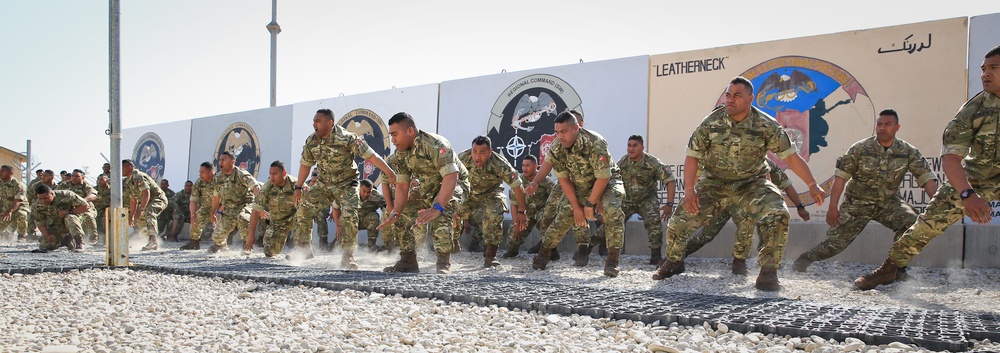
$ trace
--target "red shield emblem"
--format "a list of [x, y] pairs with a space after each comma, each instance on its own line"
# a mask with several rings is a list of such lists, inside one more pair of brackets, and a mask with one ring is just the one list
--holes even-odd
[[544, 163], [546, 157], [549, 149], [551, 145], [555, 139], [555, 134], [543, 134], [539, 140], [540, 151], [540, 155], [538, 156], [539, 164]]

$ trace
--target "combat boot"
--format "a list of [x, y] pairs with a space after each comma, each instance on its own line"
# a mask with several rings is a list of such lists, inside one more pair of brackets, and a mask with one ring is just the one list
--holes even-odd
[[28, 240], [26, 236], [27, 235], [18, 235], [17, 242], [20, 243], [26, 243]]
[[669, 261], [664, 261], [657, 271], [656, 270], [652, 276], [652, 280], [660, 280], [671, 277], [678, 274], [685, 272], [685, 265], [683, 261], [674, 262], [667, 260]]
[[574, 266], [579, 267], [584, 267], [588, 265], [589, 261], [590, 246], [585, 244], [579, 244], [577, 252], [574, 253], [573, 258], [574, 262]]
[[508, 258], [512, 258], [516, 257], [519, 253], [519, 247], [510, 247], [501, 257], [506, 259]]
[[651, 265], [658, 265], [663, 259], [660, 248], [651, 248], [651, 255], [649, 263]]
[[354, 250], [350, 250], [345, 247], [342, 257], [341, 261], [341, 265], [344, 269], [353, 270], [357, 270], [358, 266], [353, 257]]
[[484, 248], [480, 245], [480, 240], [476, 239], [472, 239], [469, 245], [467, 250], [470, 252], [484, 252]]
[[73, 237], [74, 238], [75, 246], [76, 247], [75, 251], [79, 252], [83, 250], [85, 246], [84, 243], [82, 235], [78, 235]]
[[605, 260], [604, 275], [608, 277], [617, 277], [620, 272], [619, 260], [621, 251], [621, 248], [608, 248], [608, 255]]
[[62, 237], [62, 245], [64, 246], [70, 251], [76, 250], [76, 245], [73, 236], [67, 234]]
[[532, 264], [532, 268], [536, 270], [544, 270], [549, 262], [552, 249], [542, 247], [533, 259]]
[[157, 242], [158, 242], [156, 235], [151, 235], [150, 234], [148, 243], [140, 250], [145, 251], [157, 250], [158, 246]]
[[907, 267], [899, 267], [897, 271], [896, 277], [895, 281], [903, 282], [911, 279], [907, 272]]
[[893, 283], [896, 279], [899, 266], [890, 259], [887, 258], [881, 266], [875, 270], [856, 279], [854, 283], [855, 287], [862, 290], [868, 290], [876, 288], [879, 285]]
[[179, 248], [181, 250], [200, 250], [200, 241], [198, 240], [191, 239], [184, 245]]
[[813, 261], [808, 258], [805, 253], [797, 258], [793, 263], [793, 271], [805, 273]]
[[551, 251], [549, 258], [552, 261], [557, 261], [560, 259], [560, 255], [557, 248], [552, 248]]
[[487, 244], [484, 253], [484, 268], [497, 267], [501, 265], [499, 261], [497, 260], [496, 255], [498, 251], [499, 245], [491, 245]]
[[608, 255], [608, 249], [605, 242], [601, 241], [598, 245], [598, 252], [601, 257], [604, 257]]
[[738, 275], [745, 276], [749, 275], [749, 271], [748, 271], [746, 263], [746, 259], [734, 258], [732, 264], [732, 268], [731, 270], [732, 274]]
[[214, 244], [208, 249], [208, 253], [213, 253], [224, 252], [228, 251], [228, 244], [224, 243], [220, 245], [216, 244], [212, 243]]
[[756, 280], [755, 287], [757, 289], [763, 291], [775, 292], [780, 290], [780, 284], [777, 275], [777, 268], [766, 268], [762, 267], [760, 271]]
[[437, 252], [436, 272], [439, 274], [451, 274], [450, 263], [450, 258], [451, 252]]
[[369, 237], [368, 240], [367, 244], [368, 248], [371, 252], [377, 252], [378, 248], [377, 243], [377, 239], [373, 237]]
[[396, 262], [393, 266], [385, 267], [382, 272], [403, 273], [419, 273], [419, 266], [416, 257], [415, 251], [409, 251], [405, 252], [400, 252], [400, 260]]
[[540, 251], [542, 243], [542, 242], [540, 239], [539, 242], [535, 245], [530, 248], [529, 247], [528, 253], [531, 254], [536, 254]]
[[456, 238], [453, 238], [452, 248], [450, 252], [450, 253], [454, 254], [460, 252], [462, 248], [458, 237], [454, 237]]

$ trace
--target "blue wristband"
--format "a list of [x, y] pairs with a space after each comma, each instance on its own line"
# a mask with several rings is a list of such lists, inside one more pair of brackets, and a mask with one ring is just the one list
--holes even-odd
[[444, 211], [444, 210], [443, 206], [436, 202], [432, 205], [432, 209], [433, 208], [443, 213]]

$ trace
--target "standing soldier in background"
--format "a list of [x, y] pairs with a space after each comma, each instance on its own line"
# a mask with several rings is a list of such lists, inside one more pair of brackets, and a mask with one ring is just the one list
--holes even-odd
[[203, 162], [199, 168], [199, 177], [193, 185], [188, 206], [189, 213], [191, 217], [190, 235], [190, 239], [188, 243], [180, 247], [180, 250], [200, 250], [200, 240], [202, 236], [204, 228], [212, 225], [212, 196], [214, 192], [214, 166], [209, 162]]
[[[379, 231], [377, 228], [380, 223], [380, 217], [377, 211], [381, 209], [385, 214], [386, 202], [382, 194], [377, 190], [373, 188], [372, 182], [366, 179], [361, 179], [359, 187], [359, 194], [360, 200], [358, 229], [365, 229], [367, 232], [367, 245], [370, 251], [374, 252], [378, 251], [377, 242]], [[332, 212], [332, 217], [335, 223], [339, 226], [341, 213], [339, 206], [334, 202]], [[383, 237], [383, 243], [387, 246], [391, 244], [389, 239]], [[338, 230], [338, 239], [340, 235]]]
[[296, 210], [294, 199], [294, 187], [297, 179], [293, 176], [287, 174], [284, 163], [279, 161], [274, 161], [269, 167], [269, 178], [259, 192], [255, 200], [249, 222], [249, 234], [244, 244], [244, 254], [251, 254], [256, 239], [257, 229], [261, 219], [265, 220], [266, 226], [263, 242], [264, 253], [266, 257], [273, 257], [281, 252], [294, 227], [294, 217]]
[[81, 222], [81, 215], [87, 212], [89, 205], [87, 201], [71, 191], [65, 190], [53, 190], [43, 183], [39, 185], [35, 191], [38, 202], [32, 206], [38, 227], [42, 235], [39, 239], [39, 249], [34, 252], [47, 252], [65, 245], [70, 251], [83, 250], [83, 228]]
[[235, 158], [230, 152], [226, 151], [219, 156], [219, 170], [213, 178], [213, 191], [211, 209], [215, 211], [211, 216], [215, 228], [212, 239], [213, 244], [208, 251], [212, 253], [228, 250], [230, 234], [238, 230], [240, 239], [246, 241], [248, 234], [251, 209], [255, 196], [260, 190], [260, 186], [251, 174], [235, 165]]
[[190, 201], [193, 188], [193, 183], [189, 180], [184, 183], [182, 191], [177, 193], [172, 200], [173, 210], [173, 219], [171, 226], [168, 230], [167, 238], [176, 240], [181, 231], [185, 223], [189, 223], [191, 219], [190, 206]]
[[102, 166], [102, 175], [105, 175], [109, 180], [111, 177], [111, 164], [109, 163], [104, 163]]
[[[879, 113], [875, 128], [876, 136], [859, 141], [853, 145], [837, 162], [827, 221], [831, 228], [827, 233], [827, 239], [800, 256], [793, 264], [794, 271], [805, 272], [812, 262], [831, 258], [846, 249], [871, 220], [877, 221], [895, 232], [894, 241], [898, 240], [902, 235], [917, 219], [917, 213], [899, 197], [899, 188], [907, 171], [916, 178], [916, 183], [924, 188], [927, 195], [934, 195], [938, 188], [936, 175], [930, 170], [918, 149], [905, 141], [895, 137], [899, 128], [898, 115], [893, 109], [886, 109]], [[845, 202], [837, 208], [841, 195], [846, 185]], [[905, 273], [905, 267], [901, 267], [899, 273]]]
[[111, 194], [110, 187], [110, 178], [104, 174], [100, 174], [97, 178], [97, 199], [93, 201], [96, 211], [97, 216], [96, 221], [99, 235], [105, 235], [107, 231], [107, 224], [108, 209], [110, 206], [110, 198]]
[[[496, 258], [500, 243], [502, 239], [504, 214], [509, 211], [503, 192], [502, 183], [507, 183], [510, 187], [518, 204], [526, 204], [525, 196], [520, 179], [516, 171], [505, 158], [492, 150], [491, 141], [487, 136], [478, 136], [472, 142], [472, 148], [459, 154], [458, 158], [469, 171], [469, 179], [471, 191], [464, 201], [459, 214], [460, 219], [467, 219], [478, 210], [482, 212], [480, 226], [486, 245], [484, 253], [484, 267], [493, 267], [501, 265]], [[524, 231], [527, 224], [526, 210], [512, 213], [512, 218], [515, 231]]]
[[[649, 264], [657, 265], [662, 261], [661, 250], [663, 239], [661, 220], [667, 220], [673, 212], [675, 188], [675, 178], [667, 167], [657, 158], [644, 151], [644, 142], [642, 136], [633, 135], [628, 138], [627, 153], [616, 163], [621, 172], [626, 194], [622, 208], [626, 220], [636, 213], [642, 218], [647, 232], [651, 255]], [[662, 183], [666, 188], [666, 198], [664, 204], [661, 208], [658, 193], [657, 182]]]
[[170, 234], [164, 234], [166, 229], [168, 231], [172, 228], [171, 223], [173, 219], [173, 214], [176, 207], [174, 200], [176, 193], [169, 188], [169, 181], [163, 178], [160, 182], [160, 186], [168, 200], [168, 205], [160, 214], [157, 219], [158, 221], [158, 233], [165, 236], [166, 241], [176, 242], [177, 241], [176, 237], [171, 237]]
[[126, 177], [123, 182], [123, 198], [127, 196], [130, 213], [129, 226], [137, 228], [138, 233], [146, 232], [150, 240], [142, 249], [143, 251], [154, 250], [158, 249], [156, 216], [168, 205], [166, 197], [153, 178], [135, 168], [132, 160], [126, 159], [122, 161], [122, 172]]
[[97, 242], [97, 224], [96, 219], [97, 217], [96, 208], [93, 203], [97, 198], [97, 191], [89, 182], [85, 180], [85, 175], [83, 171], [79, 169], [75, 169], [71, 174], [70, 183], [61, 184], [56, 188], [59, 190], [68, 190], [73, 192], [88, 202], [89, 209], [84, 213], [79, 216], [85, 233], [88, 237], [89, 242], [93, 244]]
[[[507, 245], [508, 249], [502, 256], [502, 258], [512, 258], [517, 256], [521, 246], [531, 230], [537, 227], [539, 234], [543, 234], [548, 224], [541, 222], [546, 201], [555, 186], [554, 182], [546, 176], [543, 176], [534, 194], [526, 197], [526, 205], [518, 204], [514, 195], [508, 194], [508, 198], [511, 203], [511, 213], [527, 213], [527, 223], [525, 229], [521, 231], [515, 231], [511, 228], [511, 236], [509, 236]], [[522, 172], [519, 177], [523, 186], [532, 182], [535, 178], [538, 171], [538, 167], [537, 158], [533, 155], [528, 154], [522, 161]]]
[[14, 168], [9, 165], [0, 166], [0, 239], [6, 238], [8, 228], [16, 229], [17, 237], [17, 242], [23, 243], [27, 241], [27, 219], [29, 215], [26, 186], [18, 179], [13, 177]]
[[[32, 185], [37, 182], [41, 180], [42, 177], [45, 170], [39, 169], [35, 171], [35, 178], [29, 181], [27, 185], [30, 187]], [[34, 193], [33, 189], [31, 192]]]
[[57, 185], [58, 186], [69, 183], [71, 177], [70, 173], [64, 170], [60, 172], [60, 176], [61, 178]]
[[[315, 132], [306, 139], [302, 152], [298, 181], [295, 187], [295, 201], [303, 201], [296, 214], [295, 248], [306, 258], [312, 258], [311, 242], [313, 221], [320, 208], [329, 207], [335, 202], [340, 205], [343, 222], [337, 225], [343, 233], [340, 243], [343, 247], [341, 266], [348, 269], [358, 269], [353, 257], [357, 244], [357, 225], [359, 221], [358, 209], [361, 205], [358, 190], [359, 173], [354, 158], [359, 157], [372, 163], [384, 173], [388, 174], [390, 180], [395, 180], [395, 174], [385, 163], [367, 144], [364, 139], [334, 123], [333, 112], [328, 109], [319, 109], [312, 120]], [[303, 198], [302, 192], [304, 180], [314, 165], [318, 171], [317, 182]]]

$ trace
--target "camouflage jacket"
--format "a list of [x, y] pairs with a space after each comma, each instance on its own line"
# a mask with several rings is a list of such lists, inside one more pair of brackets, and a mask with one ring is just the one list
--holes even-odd
[[[173, 207], [175, 215], [180, 214], [189, 217], [190, 215], [190, 202], [192, 194], [186, 193], [182, 190], [179, 192], [177, 192], [172, 200]], [[193, 194], [193, 188], [192, 191]]]
[[957, 155], [964, 158], [964, 168], [970, 181], [975, 187], [979, 183], [993, 178], [1000, 175], [1000, 122], [1000, 97], [988, 92], [982, 91], [965, 103], [960, 109], [952, 121], [948, 123], [943, 134], [943, 143], [941, 155], [950, 154]]
[[301, 156], [301, 165], [311, 167], [315, 165], [318, 172], [318, 185], [340, 186], [358, 180], [359, 174], [354, 157], [366, 159], [374, 154], [373, 150], [368, 146], [364, 139], [355, 134], [350, 132], [338, 125], [334, 125], [330, 135], [325, 138], [320, 138], [314, 133], [307, 138]]
[[168, 188], [164, 189], [161, 188], [167, 198], [168, 202], [168, 206], [171, 210], [172, 211], [174, 207], [174, 199], [176, 194], [177, 193], [172, 190]]
[[626, 155], [621, 158], [617, 163], [619, 170], [620, 168], [626, 194], [626, 202], [636, 202], [647, 199], [651, 197], [656, 197], [658, 189], [657, 180], [664, 185], [676, 179], [666, 166], [657, 158], [648, 153], [643, 152], [643, 154], [638, 161], [633, 161]]
[[[131, 200], [134, 197], [137, 201], [137, 206], [141, 201], [139, 198], [142, 191], [149, 190], [150, 194], [149, 198], [149, 202], [159, 199], [164, 203], [168, 202], [165, 195], [155, 180], [147, 174], [134, 168], [133, 171], [123, 182], [123, 199]], [[128, 207], [130, 201], [124, 205]]]
[[110, 185], [107, 187], [102, 187], [99, 185], [96, 186], [97, 194], [97, 198], [92, 202], [99, 211], [104, 209], [110, 207], [110, 198], [111, 196]]
[[468, 185], [467, 170], [458, 159], [453, 150], [450, 143], [444, 137], [423, 131], [419, 131], [411, 147], [405, 150], [396, 150], [394, 165], [390, 165], [396, 173], [399, 182], [417, 179], [420, 183], [421, 198], [431, 204], [440, 190], [444, 175], [459, 172], [459, 182], [454, 196], [460, 198], [463, 192], [469, 189], [462, 185], [462, 170], [466, 170], [466, 185]]
[[[215, 188], [214, 183], [214, 177], [212, 181], [205, 181], [199, 178], [193, 184], [192, 192], [189, 198], [189, 202], [198, 202], [198, 211], [203, 209], [208, 210], [212, 207], [212, 200]], [[190, 209], [190, 205], [186, 206]]]
[[37, 223], [48, 226], [55, 224], [59, 227], [64, 227], [61, 218], [57, 212], [61, 210], [68, 211], [82, 205], [88, 205], [87, 201], [72, 191], [66, 190], [55, 190], [52, 203], [47, 205], [41, 201], [32, 206], [32, 216]]
[[[535, 193], [531, 195], [525, 195], [527, 205], [526, 210], [529, 217], [536, 215], [540, 216], [540, 213], [544, 208], [548, 197], [553, 188], [559, 188], [554, 181], [548, 177], [543, 177], [541, 182], [538, 185]], [[526, 185], [533, 180], [529, 179], [522, 173], [523, 174], [518, 175], [522, 185]], [[512, 205], [517, 205], [517, 201], [512, 192], [508, 192], [508, 199]]]
[[835, 175], [849, 181], [844, 192], [847, 198], [863, 201], [883, 201], [898, 197], [899, 187], [905, 174], [909, 171], [916, 179], [918, 185], [922, 185], [931, 180], [936, 180], [936, 175], [930, 170], [918, 149], [906, 142], [897, 138], [888, 149], [883, 148], [875, 137], [870, 137], [853, 144], [846, 153], [837, 159]]
[[297, 178], [288, 174], [285, 178], [285, 186], [278, 186], [269, 180], [264, 183], [253, 204], [253, 210], [258, 212], [265, 211], [269, 212], [272, 220], [281, 222], [291, 220], [297, 211], [293, 200], [294, 190], [293, 188], [296, 184]]
[[227, 175], [221, 171], [217, 172], [213, 179], [214, 190], [212, 195], [220, 197], [220, 204], [224, 206], [223, 212], [227, 213], [236, 212], [250, 205], [254, 202], [253, 188], [258, 185], [256, 179], [248, 172], [238, 167], [234, 166], [231, 174]]
[[458, 157], [468, 171], [469, 175], [468, 177], [471, 189], [468, 197], [476, 197], [495, 194], [502, 195], [503, 191], [502, 183], [506, 183], [512, 188], [516, 188], [522, 184], [517, 172], [504, 157], [494, 151], [489, 159], [483, 167], [476, 166], [472, 158], [471, 148], [460, 153]]
[[[60, 184], [57, 187], [58, 190], [67, 190], [73, 192], [82, 198], [86, 199], [86, 197], [92, 194], [96, 196], [98, 191], [87, 181], [83, 180], [81, 184], [73, 184], [72, 182]], [[96, 206], [91, 202], [88, 201], [88, 204], [93, 210]]]
[[792, 185], [790, 180], [785, 172], [775, 163], [769, 159], [764, 159], [767, 165], [769, 178], [782, 192], [788, 187]]
[[703, 166], [706, 178], [724, 181], [738, 181], [757, 176], [762, 176], [766, 173], [764, 160], [768, 151], [774, 152], [778, 157], [783, 159], [797, 152], [779, 123], [768, 115], [753, 106], [746, 118], [740, 122], [735, 121], [721, 106], [715, 110], [704, 119], [692, 134], [686, 152], [687, 156], [698, 159], [700, 166]]
[[547, 159], [552, 165], [557, 178], [568, 178], [572, 181], [577, 192], [582, 192], [591, 190], [595, 181], [599, 179], [620, 180], [621, 176], [617, 165], [613, 164], [607, 142], [601, 135], [584, 128], [580, 128], [577, 138], [572, 146], [567, 149], [558, 143], [553, 143], [548, 150]]
[[14, 212], [23, 211], [27, 212], [29, 208], [27, 194], [27, 188], [18, 178], [12, 177], [9, 181], [4, 181], [0, 180], [0, 213], [5, 212], [12, 206], [14, 201], [17, 200], [21, 201], [20, 205], [17, 209], [11, 210]]
[[[421, 198], [420, 187], [419, 185], [414, 186], [411, 184], [407, 197], [407, 205], [417, 201]], [[375, 185], [389, 184], [389, 189], [393, 192], [395, 192], [395, 184], [390, 184], [384, 179], [385, 174], [381, 172], [379, 176], [376, 180]], [[394, 171], [397, 170], [395, 162], [395, 153], [386, 158], [386, 162]], [[384, 194], [380, 193], [384, 201], [388, 206], [388, 201]], [[394, 199], [395, 194], [391, 195]]]
[[[376, 212], [380, 209], [385, 211], [386, 207], [386, 202], [384, 196], [377, 189], [373, 187], [367, 200], [361, 200], [360, 206], [358, 210], [358, 215], [363, 215]], [[338, 204], [334, 202], [332, 207], [339, 210], [340, 208]]]
[[56, 190], [57, 186], [55, 183], [49, 184], [44, 184], [41, 179], [37, 179], [33, 184], [29, 185], [28, 189], [27, 194], [29, 205], [33, 205], [38, 202], [37, 191], [37, 187], [41, 185], [45, 185], [49, 186], [51, 190]]

